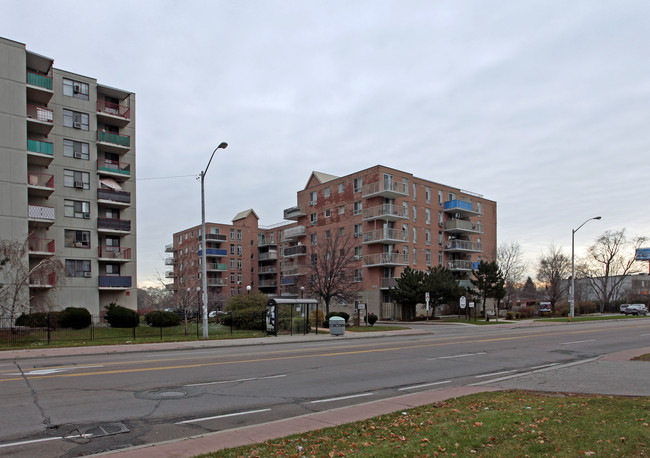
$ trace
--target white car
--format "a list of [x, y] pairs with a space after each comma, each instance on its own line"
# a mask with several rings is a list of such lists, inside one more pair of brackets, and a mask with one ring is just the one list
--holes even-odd
[[642, 315], [647, 315], [648, 311], [645, 305], [643, 304], [630, 304], [624, 311], [625, 315], [637, 315], [635, 316]]

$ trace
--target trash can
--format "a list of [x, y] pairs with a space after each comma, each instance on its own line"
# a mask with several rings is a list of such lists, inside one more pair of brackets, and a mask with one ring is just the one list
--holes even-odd
[[329, 326], [330, 334], [334, 336], [344, 335], [345, 331], [345, 319], [341, 317], [332, 316], [329, 321]]

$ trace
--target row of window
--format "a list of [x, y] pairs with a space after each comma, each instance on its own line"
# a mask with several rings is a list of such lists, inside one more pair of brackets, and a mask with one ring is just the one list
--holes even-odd
[[[91, 235], [90, 231], [66, 229], [64, 232], [64, 247], [81, 248], [90, 248], [91, 240]], [[104, 239], [104, 245], [108, 251], [115, 250], [119, 251], [120, 245], [120, 237], [106, 236]]]
[[[91, 277], [91, 260], [67, 259], [65, 261], [65, 273], [67, 277]], [[105, 275], [110, 276], [119, 276], [121, 272], [121, 264], [105, 264]]]

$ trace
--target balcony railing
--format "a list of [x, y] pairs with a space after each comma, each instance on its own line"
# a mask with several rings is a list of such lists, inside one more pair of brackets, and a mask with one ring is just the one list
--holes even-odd
[[290, 277], [294, 276], [305, 275], [306, 273], [307, 267], [303, 266], [294, 266], [292, 267], [286, 267], [282, 269], [282, 275], [285, 277]]
[[363, 265], [366, 266], [391, 265], [404, 265], [408, 264], [404, 259], [404, 255], [399, 253], [380, 253], [378, 254], [367, 255], [363, 257]]
[[277, 269], [276, 266], [266, 266], [259, 268], [258, 274], [273, 274], [277, 273]]
[[265, 253], [260, 253], [258, 256], [258, 260], [262, 261], [265, 260], [275, 260], [279, 257], [277, 251], [270, 251]]
[[176, 265], [177, 263], [177, 262], [176, 258], [170, 257], [166, 258], [165, 257], [164, 264], [167, 265]]
[[261, 280], [263, 281], [259, 281], [258, 287], [262, 288], [271, 287], [277, 287], [278, 285], [276, 280]]
[[403, 230], [389, 229], [380, 229], [372, 231], [363, 233], [363, 243], [372, 243], [392, 241], [397, 242], [409, 242], [409, 233]]
[[295, 207], [288, 208], [284, 210], [284, 219], [291, 220], [296, 220], [301, 216], [305, 216], [306, 214], [303, 209], [299, 206], [295, 206]]
[[407, 219], [408, 217], [407, 211], [402, 205], [385, 204], [377, 206], [363, 209], [362, 213], [362, 217], [364, 220], [373, 219], [381, 219], [392, 220]]
[[166, 272], [165, 273], [165, 278], [175, 278], [177, 275], [178, 274], [174, 271], [168, 271]]
[[114, 103], [108, 102], [104, 100], [97, 100], [97, 111], [101, 113], [105, 113], [111, 115], [121, 117], [125, 119], [130, 119], [130, 107]]
[[53, 111], [43, 107], [27, 104], [26, 108], [26, 112], [27, 118], [33, 119], [42, 122], [46, 123], [53, 124]]
[[44, 239], [33, 237], [28, 237], [28, 249], [30, 253], [38, 252], [45, 253], [49, 253], [53, 254], [55, 251], [55, 240], [51, 239]]
[[481, 214], [478, 208], [473, 206], [472, 202], [458, 199], [449, 201], [445, 202], [443, 207], [444, 211], [451, 212], [455, 212], [473, 214]]
[[54, 189], [54, 176], [49, 174], [45, 174], [41, 173], [28, 171], [28, 185], [30, 186], [43, 187], [47, 188]]
[[119, 146], [130, 148], [130, 137], [126, 135], [121, 134], [102, 130], [97, 130], [97, 141], [100, 142], [108, 143]]
[[284, 239], [286, 240], [295, 238], [303, 236], [306, 234], [306, 230], [305, 226], [300, 225], [302, 226], [297, 226], [290, 228], [284, 230]]
[[408, 188], [404, 183], [393, 180], [383, 180], [363, 186], [362, 191], [362, 197], [382, 196], [392, 198], [408, 196]]
[[166, 245], [165, 246], [165, 252], [172, 253], [175, 251], [174, 248], [173, 244], [168, 244]]
[[27, 147], [28, 151], [34, 152], [36, 153], [45, 154], [53, 156], [53, 143], [35, 140], [29, 139], [27, 141]]
[[[206, 242], [223, 242], [227, 241], [227, 236], [224, 234], [216, 234], [208, 233], [206, 236]], [[198, 238], [199, 241], [202, 241], [202, 235], [199, 235]]]
[[131, 232], [131, 220], [126, 220], [113, 218], [99, 217], [97, 219], [97, 228], [100, 229], [115, 230], [113, 231]]
[[122, 175], [126, 176], [130, 176], [130, 164], [103, 158], [97, 160], [97, 166], [99, 171], [108, 172]]
[[294, 277], [283, 277], [281, 280], [281, 284], [284, 285], [295, 285], [296, 283], [296, 278]]
[[111, 246], [98, 246], [98, 258], [109, 258], [119, 260], [131, 260], [131, 248], [126, 248]]
[[132, 285], [132, 276], [98, 276], [98, 286], [101, 288], [130, 288]]
[[31, 275], [29, 278], [29, 287], [34, 288], [50, 288], [56, 285], [56, 273], [50, 273], [46, 275]]
[[480, 233], [480, 231], [477, 225], [468, 220], [454, 219], [446, 222], [444, 227], [445, 231], [471, 232]]
[[210, 287], [220, 287], [227, 286], [228, 282], [227, 279], [223, 278], [208, 278], [207, 281], [207, 286]]
[[286, 248], [285, 248], [284, 252], [284, 256], [286, 257], [301, 256], [306, 255], [307, 251], [307, 246], [305, 245], [298, 245]]
[[474, 251], [479, 252], [482, 250], [481, 243], [464, 240], [450, 240], [445, 245], [445, 250], [454, 251]]
[[[227, 256], [228, 255], [228, 251], [226, 249], [206, 248], [206, 256], [219, 257]], [[202, 255], [202, 250], [197, 250], [197, 254], [200, 258]]]
[[37, 86], [45, 89], [52, 90], [52, 77], [45, 75], [28, 71], [27, 73], [26, 83], [33, 86]]
[[55, 219], [55, 210], [53, 207], [49, 207], [36, 205], [28, 205], [28, 218], [33, 219], [47, 220], [53, 222]]
[[382, 289], [386, 289], [397, 286], [397, 281], [396, 283], [397, 278], [391, 277], [387, 278], [382, 278], [381, 281], [381, 287]]
[[130, 192], [114, 190], [110, 189], [98, 188], [98, 200], [106, 200], [121, 203], [127, 203], [127, 204], [131, 202], [131, 196]]
[[206, 266], [206, 270], [215, 271], [226, 271], [229, 269], [228, 268], [227, 264], [219, 263], [207, 263]]
[[466, 260], [453, 260], [448, 262], [448, 268], [453, 271], [470, 271], [477, 268], [479, 263]]

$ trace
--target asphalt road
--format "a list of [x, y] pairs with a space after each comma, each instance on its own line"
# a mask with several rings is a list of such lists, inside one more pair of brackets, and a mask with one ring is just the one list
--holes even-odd
[[[485, 384], [503, 387], [516, 387], [525, 381], [547, 391], [567, 391], [568, 382], [561, 377], [581, 378], [581, 373], [559, 376], [554, 367], [593, 359], [608, 353], [650, 345], [650, 318], [614, 321], [521, 327], [421, 325], [424, 334], [350, 339], [327, 336], [277, 345], [272, 338], [264, 339], [265, 345], [197, 348], [169, 351], [61, 356], [56, 358], [0, 359], [0, 454], [4, 456], [62, 456], [85, 455], [117, 448], [174, 439], [301, 415], [426, 390]], [[617, 384], [615, 372], [606, 383]]]

